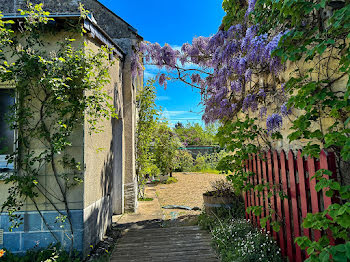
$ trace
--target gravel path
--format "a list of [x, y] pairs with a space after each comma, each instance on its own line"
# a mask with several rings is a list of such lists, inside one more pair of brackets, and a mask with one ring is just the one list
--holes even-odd
[[[174, 173], [173, 176], [177, 178], [179, 182], [175, 183], [166, 185], [162, 184], [155, 186], [159, 202], [161, 206], [172, 205], [182, 205], [192, 207], [196, 207], [203, 208], [203, 198], [202, 194], [207, 191], [211, 189], [211, 183], [215, 181], [225, 179], [225, 175], [202, 173]], [[165, 216], [165, 219], [174, 218], [178, 216], [187, 215], [199, 215], [202, 211], [192, 211], [173, 209], [162, 209]]]

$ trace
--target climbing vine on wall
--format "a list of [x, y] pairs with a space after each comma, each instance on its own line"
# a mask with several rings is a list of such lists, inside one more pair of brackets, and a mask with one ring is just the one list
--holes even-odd
[[[33, 204], [46, 224], [39, 205], [43, 200], [49, 204], [51, 209], [58, 211], [57, 223], [67, 222], [68, 226], [65, 230], [66, 237], [70, 240], [70, 254], [72, 254], [74, 241], [74, 230], [71, 219], [70, 208], [67, 197], [70, 190], [80, 184], [83, 179], [83, 164], [76, 160], [76, 156], [69, 153], [72, 146], [72, 135], [76, 132], [82, 131], [84, 126], [92, 132], [101, 132], [104, 128], [99, 124], [102, 119], [109, 119], [116, 116], [112, 99], [103, 88], [109, 81], [109, 69], [113, 62], [109, 58], [112, 51], [103, 46], [97, 51], [92, 51], [85, 45], [76, 44], [75, 37], [82, 37], [83, 31], [80, 20], [72, 23], [67, 23], [60, 29], [70, 33], [63, 39], [54, 44], [48, 39], [54, 39], [60, 26], [50, 17], [48, 12], [43, 11], [42, 6], [29, 4], [27, 11], [21, 10], [23, 21], [6, 21], [0, 19], [1, 46], [0, 61], [0, 81], [13, 85], [17, 102], [11, 107], [11, 113], [8, 117], [9, 124], [17, 133], [16, 143], [17, 147], [14, 153], [8, 157], [8, 162], [15, 163], [15, 172], [4, 181], [10, 185], [8, 198], [2, 205], [2, 210], [8, 212], [14, 228], [22, 224], [21, 217], [16, 211], [20, 211], [24, 203], [28, 201]], [[54, 192], [42, 183], [41, 176], [52, 176], [52, 187], [57, 188]], [[59, 242], [58, 236], [52, 232], [53, 237]], [[87, 12], [82, 8], [82, 18]]]

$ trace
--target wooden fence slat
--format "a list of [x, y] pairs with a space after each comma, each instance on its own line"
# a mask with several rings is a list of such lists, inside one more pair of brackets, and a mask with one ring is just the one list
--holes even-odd
[[[276, 210], [275, 203], [275, 194], [273, 194], [273, 186], [274, 184], [273, 173], [272, 156], [271, 151], [268, 151], [267, 155], [268, 167], [268, 174], [269, 180], [270, 192], [272, 193], [271, 202], [271, 209], [274, 211]], [[272, 221], [276, 221], [276, 216], [275, 212], [271, 213]], [[273, 229], [272, 232], [272, 233], [275, 240], [277, 240], [277, 231], [276, 233]]]
[[[326, 152], [323, 150], [322, 149], [320, 156], [320, 169], [324, 169], [328, 170], [328, 161]], [[323, 195], [324, 209], [327, 209], [332, 203], [332, 201], [330, 197], [326, 196], [326, 194], [325, 194], [327, 190], [325, 189], [323, 189]], [[328, 176], [326, 175], [322, 176], [327, 179], [328, 179]]]
[[[320, 169], [322, 169], [329, 170], [328, 159], [327, 153], [323, 150], [322, 149], [320, 156]], [[323, 194], [324, 210], [325, 210], [332, 204], [332, 200], [331, 197], [326, 196], [326, 193], [327, 189], [323, 189]], [[328, 237], [330, 241], [330, 244], [333, 245], [335, 244], [335, 241], [332, 235], [332, 233], [328, 228], [327, 233]], [[327, 179], [330, 178], [326, 175], [322, 176]]]
[[[263, 154], [262, 169], [263, 175], [263, 179], [265, 184], [269, 183], [268, 182], [267, 175], [267, 156], [264, 152]], [[265, 212], [267, 218], [269, 215], [269, 207], [268, 190], [265, 186], [264, 190], [265, 200]], [[269, 231], [271, 230], [270, 225], [269, 219], [266, 224], [266, 230]]]
[[[250, 196], [251, 206], [255, 206], [255, 200], [254, 191], [252, 188], [250, 191]], [[253, 163], [252, 154], [251, 156], [250, 154], [249, 159], [250, 172], [253, 172]], [[251, 218], [252, 223], [255, 224], [255, 221], [253, 212], [250, 212]], [[255, 186], [254, 185], [253, 177], [251, 174], [250, 177], [250, 181], [251, 185]]]
[[[255, 154], [253, 154], [253, 158], [254, 164], [253, 163], [254, 180], [254, 185], [257, 186], [258, 184], [258, 166], [257, 168], [258, 162], [258, 156]], [[255, 200], [255, 204], [256, 206], [260, 206], [259, 196], [259, 192], [255, 190], [254, 189]], [[256, 219], [257, 224], [260, 228], [260, 217], [256, 215], [255, 217]]]
[[[325, 209], [335, 201], [335, 199], [327, 197], [323, 191], [323, 202], [320, 207], [320, 195], [315, 189], [316, 183], [316, 179], [311, 179], [319, 169], [324, 169], [331, 170], [333, 174], [332, 178], [335, 179], [336, 173], [335, 155], [328, 154], [324, 151], [321, 152], [319, 161], [315, 161], [315, 159], [310, 157], [306, 160], [302, 157], [302, 152], [298, 151], [296, 160], [292, 151], [290, 149], [287, 160], [284, 150], [279, 155], [276, 151], [250, 155], [245, 164], [245, 170], [254, 174], [248, 177], [247, 182], [254, 186], [261, 185], [269, 185], [261, 193], [252, 189], [244, 193], [245, 206], [263, 206], [263, 211], [260, 216], [256, 216], [251, 212], [246, 214], [246, 218], [251, 220], [253, 224], [261, 226], [260, 220], [264, 217], [271, 215], [271, 220], [281, 222], [280, 232], [276, 233], [272, 228], [269, 220], [266, 225], [267, 231], [271, 231], [273, 236], [277, 241], [283, 256], [288, 256], [290, 262], [301, 262], [305, 256], [299, 246], [294, 243], [294, 239], [301, 236], [311, 237], [311, 231], [305, 228], [301, 228], [300, 213], [303, 220], [309, 211], [313, 213], [320, 212], [323, 205]], [[321, 236], [321, 231], [314, 230], [312, 236], [314, 241], [318, 241]], [[330, 232], [326, 231], [332, 245], [335, 242]], [[288, 198], [282, 198], [280, 194], [282, 192]], [[273, 197], [268, 197], [271, 192]], [[306, 175], [305, 171], [307, 171], [308, 177]], [[269, 206], [273, 211], [269, 210]]]
[[[311, 199], [311, 203], [312, 213], [314, 214], [319, 212], [319, 208], [318, 195], [316, 190], [315, 189], [316, 184], [316, 180], [315, 178], [311, 179], [315, 174], [315, 163], [314, 158], [308, 157], [307, 163], [308, 167], [309, 179], [310, 189]], [[321, 237], [321, 232], [318, 230], [314, 230], [314, 235], [315, 241], [318, 241]]]
[[[251, 195], [251, 190], [246, 191], [248, 192], [248, 200], [249, 206], [252, 206]], [[252, 171], [251, 170], [251, 167], [250, 156], [247, 161], [248, 172]], [[250, 211], [248, 214], [249, 219], [252, 220], [251, 213]], [[251, 181], [250, 183], [250, 177], [248, 177], [247, 181], [250, 185]]]
[[[306, 183], [304, 166], [304, 162], [301, 151], [298, 151], [297, 160], [298, 173], [299, 183], [299, 189], [301, 201], [302, 218], [304, 219], [306, 216], [308, 212], [308, 207], [306, 191]], [[309, 237], [310, 239], [310, 233], [309, 229], [305, 228], [303, 230], [303, 235]]]
[[[280, 186], [279, 169], [279, 165], [278, 156], [276, 151], [273, 152], [274, 173], [275, 184], [277, 188], [276, 200], [277, 208], [277, 212], [279, 220], [283, 223], [282, 218], [283, 220], [282, 212], [282, 208], [281, 199], [279, 195], [280, 191]], [[281, 249], [283, 257], [284, 256], [286, 255], [286, 251], [285, 247], [284, 238], [283, 226], [282, 226], [278, 233], [279, 237], [279, 245]]]
[[[295, 164], [294, 155], [292, 151], [289, 151], [288, 158], [289, 175], [290, 181], [290, 196], [292, 204], [293, 220], [293, 228], [294, 238], [300, 237], [300, 231], [299, 214], [299, 210], [297, 198], [297, 187], [295, 175]], [[295, 244], [295, 261], [297, 262], [301, 262], [302, 260], [302, 255], [301, 250], [299, 246]]]
[[[243, 196], [245, 201], [245, 211], [250, 205], [249, 196], [249, 192], [243, 192]], [[247, 172], [248, 172], [248, 162], [246, 159], [244, 166], [244, 171]], [[248, 221], [249, 217], [249, 216], [247, 212], [245, 212], [245, 216]]]
[[286, 157], [284, 151], [281, 151], [280, 156], [280, 162], [282, 186], [283, 194], [287, 197], [283, 199], [284, 215], [284, 225], [286, 237], [286, 242], [287, 254], [289, 258], [290, 261], [293, 261], [293, 242], [291, 228], [291, 223], [289, 207], [289, 202], [288, 198], [289, 198], [288, 191], [287, 170], [286, 172]]
[[[262, 183], [262, 177], [261, 162], [262, 162], [259, 155], [257, 155], [257, 163], [258, 179], [258, 184], [261, 185]], [[265, 211], [263, 197], [264, 192], [260, 192], [259, 190], [258, 194], [260, 195], [259, 202], [260, 206], [262, 206], [262, 212], [259, 219], [263, 218], [265, 215], [264, 209]], [[259, 227], [260, 225], [260, 219], [259, 221]]]

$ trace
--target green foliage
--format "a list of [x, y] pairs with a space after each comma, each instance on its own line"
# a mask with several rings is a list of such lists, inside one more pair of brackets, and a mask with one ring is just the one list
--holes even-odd
[[219, 129], [217, 136], [221, 146], [233, 153], [222, 158], [218, 164], [218, 169], [227, 173], [231, 173], [228, 177], [233, 184], [235, 192], [239, 193], [243, 191], [251, 189], [253, 186], [248, 179], [251, 173], [245, 170], [245, 165], [251, 154], [259, 154], [262, 149], [259, 142], [267, 142], [266, 132], [256, 124], [257, 119], [246, 117], [246, 120], [237, 120], [233, 122], [227, 122], [221, 127]]
[[49, 262], [80, 262], [81, 260], [79, 253], [75, 252], [71, 256], [65, 251], [63, 251], [59, 245], [51, 245], [45, 249], [38, 249], [28, 250], [25, 255], [19, 255], [13, 254], [7, 250], [3, 257], [0, 260], [6, 262], [44, 262], [42, 261]]
[[233, 209], [228, 209], [223, 207], [219, 207], [215, 209], [215, 212], [209, 214], [205, 212], [203, 212], [199, 215], [198, 220], [198, 224], [201, 228], [205, 230], [210, 231], [217, 227], [219, 223], [224, 223], [228, 222], [233, 219], [237, 218], [242, 219], [244, 218], [244, 212], [237, 212]]
[[145, 86], [137, 94], [137, 105], [139, 116], [137, 124], [136, 139], [136, 172], [138, 179], [138, 191], [139, 197], [144, 197], [144, 188], [146, 181], [146, 176], [154, 176], [158, 175], [160, 171], [154, 162], [155, 158], [151, 149], [151, 144], [153, 140], [154, 133], [156, 129], [159, 113], [155, 102], [156, 96], [156, 91], [154, 85], [155, 80], [149, 80]]
[[227, 154], [225, 150], [221, 150], [220, 152], [208, 153], [202, 155], [201, 153], [198, 154], [195, 161], [194, 171], [199, 171], [203, 172], [206, 170], [216, 170], [220, 160], [227, 156]]
[[178, 179], [174, 177], [169, 177], [165, 182], [164, 180], [163, 184], [171, 184], [179, 182], [178, 181]]
[[247, 1], [239, 0], [223, 0], [222, 6], [226, 14], [222, 22], [223, 25], [225, 30], [228, 30], [231, 25], [236, 23], [240, 23], [244, 19], [246, 11], [248, 6]]
[[175, 158], [175, 171], [182, 172], [205, 172], [212, 173], [210, 172], [219, 173], [216, 168], [220, 160], [228, 154], [224, 150], [219, 151], [221, 152], [207, 153], [203, 154], [199, 153], [194, 160], [192, 156], [188, 151], [184, 150], [177, 150]]
[[175, 159], [175, 171], [180, 172], [188, 172], [193, 170], [194, 160], [191, 154], [186, 150], [176, 150]]
[[200, 125], [197, 123], [193, 124], [189, 123], [185, 126], [179, 122], [175, 125], [174, 131], [176, 135], [177, 135], [184, 146], [192, 146], [197, 145], [195, 146], [212, 145], [216, 145], [217, 141], [215, 139], [215, 135], [217, 131], [217, 126], [213, 124], [208, 125], [204, 128]]
[[[71, 189], [81, 183], [83, 176], [81, 164], [69, 152], [73, 142], [72, 136], [75, 131], [83, 130], [84, 125], [90, 132], [102, 132], [101, 120], [108, 120], [117, 117], [112, 99], [104, 88], [110, 81], [109, 68], [114, 62], [110, 60], [111, 51], [106, 47], [102, 47], [97, 50], [89, 50], [86, 46], [76, 47], [74, 37], [82, 37], [81, 23], [66, 25], [63, 29], [66, 34], [66, 38], [55, 44], [48, 42], [59, 29], [55, 23], [49, 23], [52, 19], [48, 18], [49, 13], [42, 10], [42, 5], [28, 5], [29, 11], [20, 11], [26, 17], [20, 27], [22, 33], [16, 33], [4, 25], [14, 24], [0, 20], [0, 33], [4, 37], [0, 42], [0, 81], [13, 85], [16, 95], [16, 101], [8, 118], [10, 126], [17, 131], [16, 149], [14, 153], [9, 156], [8, 162], [16, 164], [16, 171], [4, 181], [10, 186], [7, 199], [2, 205], [2, 211], [7, 211], [15, 228], [22, 223], [21, 218], [14, 212], [19, 211], [25, 201], [31, 201], [40, 213], [36, 200], [40, 197], [62, 216], [70, 213], [67, 196]], [[59, 190], [53, 194], [42, 182], [39, 178], [45, 170], [51, 170], [53, 187]], [[74, 240], [71, 216], [65, 216], [69, 226], [67, 236], [71, 239], [69, 255], [73, 255], [73, 244]], [[58, 241], [56, 234], [52, 233], [53, 237]], [[57, 206], [65, 206], [63, 210]]]
[[[307, 70], [297, 69], [286, 84], [286, 89], [290, 95], [288, 106], [298, 109], [302, 112], [292, 123], [293, 132], [289, 136], [290, 141], [305, 139], [309, 141], [302, 151], [306, 155], [318, 157], [322, 147], [335, 152], [340, 161], [350, 161], [350, 135], [349, 118], [350, 102], [349, 98], [350, 90], [350, 48], [349, 44], [350, 6], [349, 2], [324, 0], [314, 1], [296, 1], [292, 0], [282, 1], [258, 0], [254, 16], [256, 22], [262, 25], [261, 31], [266, 32], [279, 28], [279, 30], [290, 30], [279, 43], [279, 48], [273, 53], [286, 61], [297, 63], [309, 63], [313, 65]], [[349, 242], [349, 187], [341, 185], [332, 179], [326, 180], [323, 176], [324, 170], [320, 170], [316, 176], [318, 180], [316, 191], [327, 190], [327, 196], [332, 196], [336, 193], [340, 196], [341, 200], [340, 204], [333, 204], [321, 213], [308, 214], [303, 223], [303, 227], [321, 230], [330, 230], [335, 237]], [[345, 261], [349, 259], [346, 253], [346, 248], [350, 244], [343, 244], [330, 247], [328, 237], [323, 237], [317, 242], [303, 237], [296, 240], [302, 248], [306, 248], [310, 256], [306, 261]], [[328, 122], [327, 126], [323, 127]]]
[[155, 199], [151, 198], [138, 198], [138, 201], [146, 201], [147, 202], [152, 201]]
[[156, 163], [162, 175], [167, 175], [172, 173], [176, 167], [176, 151], [181, 145], [180, 141], [172, 130], [169, 126], [167, 122], [159, 122], [154, 132], [154, 145], [152, 150], [154, 154], [155, 159], [155, 163]]
[[222, 261], [264, 261], [269, 262], [280, 261], [284, 261], [281, 255], [281, 252], [275, 241], [267, 234], [254, 227], [248, 222], [244, 220], [233, 220], [228, 223], [221, 224], [212, 231], [213, 238], [217, 248], [221, 256]]
[[204, 213], [199, 216], [199, 225], [203, 228], [211, 231], [214, 243], [220, 255], [222, 261], [264, 261], [268, 262], [273, 261], [284, 261], [281, 255], [281, 252], [275, 242], [270, 236], [251, 225], [250, 223], [242, 219], [233, 218], [226, 210], [226, 212], [217, 217], [209, 216]]

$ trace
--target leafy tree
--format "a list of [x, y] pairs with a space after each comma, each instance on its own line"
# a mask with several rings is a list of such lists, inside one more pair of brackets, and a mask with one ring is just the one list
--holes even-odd
[[154, 85], [155, 80], [149, 80], [142, 90], [138, 91], [137, 98], [138, 117], [136, 136], [136, 173], [138, 178], [139, 192], [139, 197], [144, 197], [144, 187], [146, 180], [148, 176], [158, 175], [158, 169], [154, 162], [155, 158], [153, 153], [151, 150], [151, 146], [157, 125], [159, 114], [155, 101], [156, 97], [156, 93]]
[[159, 122], [154, 132], [154, 145], [153, 150], [155, 157], [155, 162], [160, 170], [162, 175], [166, 175], [170, 174], [172, 177], [172, 173], [176, 166], [176, 151], [181, 145], [180, 141], [172, 130], [169, 126], [167, 122]]
[[196, 123], [195, 124], [189, 123], [185, 126], [180, 123], [179, 123], [175, 126], [174, 131], [184, 145], [185, 146], [190, 146], [197, 145], [195, 146], [212, 145], [216, 145], [215, 136], [217, 130], [216, 125], [212, 124], [207, 125], [204, 129], [200, 124]]

